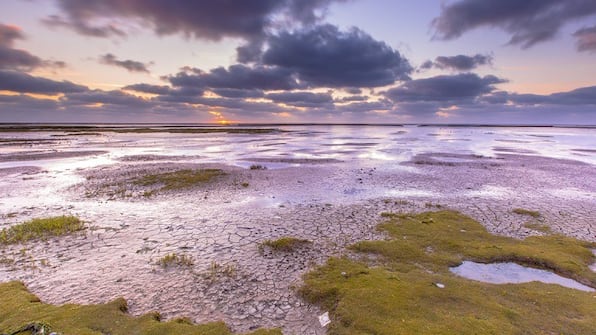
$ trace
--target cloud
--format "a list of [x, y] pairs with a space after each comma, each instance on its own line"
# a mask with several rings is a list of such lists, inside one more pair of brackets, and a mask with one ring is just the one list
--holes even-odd
[[192, 69], [189, 71], [184, 71], [172, 76], [164, 77], [175, 87], [195, 87], [215, 89], [220, 89], [224, 88], [228, 89], [251, 90], [257, 89], [262, 90], [291, 90], [303, 87], [298, 82], [293, 74], [290, 70], [277, 67], [261, 66], [249, 66], [238, 64], [227, 68], [219, 67], [206, 72], [199, 69]]
[[2, 24], [0, 22], [0, 45], [10, 47], [12, 47], [15, 40], [20, 39], [24, 39], [24, 36], [20, 28], [15, 26]]
[[457, 71], [469, 71], [483, 65], [488, 65], [492, 64], [493, 57], [489, 55], [485, 55], [477, 54], [473, 56], [462, 55], [450, 56], [440, 56], [436, 58], [434, 62], [432, 61], [428, 61], [422, 64], [421, 67], [423, 69], [429, 69], [433, 67], [441, 69], [449, 69]]
[[159, 35], [167, 35], [181, 33], [189, 37], [213, 40], [219, 40], [225, 37], [238, 37], [250, 40], [262, 35], [275, 23], [275, 17], [282, 16], [287, 21], [310, 24], [319, 19], [331, 3], [346, 0], [270, 0], [232, 1], [210, 0], [191, 1], [183, 0], [88, 0], [84, 1], [74, 0], [57, 0], [61, 14], [49, 17], [44, 21], [50, 25], [70, 28], [80, 34], [97, 37], [122, 36], [127, 34], [118, 21], [135, 20], [150, 28]]
[[66, 64], [60, 61], [52, 61], [44, 60], [24, 50], [14, 48], [15, 41], [25, 39], [25, 36], [20, 28], [12, 25], [5, 25], [0, 23], [0, 69], [26, 71], [30, 71], [39, 67], [43, 67], [64, 68]]
[[91, 105], [95, 104], [110, 105], [121, 105], [129, 107], [144, 108], [151, 107], [151, 104], [145, 99], [128, 94], [118, 90], [109, 91], [97, 90], [87, 90], [89, 91], [66, 93], [61, 99], [62, 103], [69, 106], [78, 105]]
[[576, 31], [573, 35], [577, 40], [577, 51], [589, 51], [593, 52], [596, 51], [596, 26], [585, 28]]
[[222, 97], [231, 98], [259, 98], [264, 97], [264, 91], [257, 89], [245, 89], [223, 88], [216, 88], [211, 90], [212, 92]]
[[596, 86], [592, 86], [590, 87], [585, 87], [565, 92], [559, 92], [548, 95], [526, 94], [517, 94], [513, 93], [505, 94], [506, 100], [518, 105], [564, 105], [568, 106], [577, 105], [596, 105]]
[[75, 84], [68, 81], [56, 81], [40, 77], [32, 76], [28, 74], [16, 71], [12, 71], [0, 70], [0, 90], [22, 93], [56, 94], [75, 92], [83, 92], [88, 90], [88, 88], [84, 86]]
[[91, 16], [90, 13], [78, 16], [73, 16], [68, 19], [66, 19], [58, 15], [52, 15], [46, 18], [42, 19], [43, 23], [50, 27], [61, 27], [70, 29], [82, 35], [94, 37], [101, 37], [103, 38], [113, 36], [123, 37], [127, 35], [124, 31], [117, 28], [112, 24], [101, 26], [92, 26], [88, 24], [87, 16]]
[[99, 61], [103, 64], [115, 66], [123, 68], [129, 71], [129, 72], [133, 72], [150, 73], [148, 69], [148, 65], [138, 61], [130, 60], [118, 60], [117, 57], [109, 53], [104, 55], [100, 56]]
[[16, 40], [23, 39], [25, 38], [20, 28], [15, 26], [0, 24], [0, 69], [13, 69], [30, 70], [43, 64], [43, 60], [33, 55], [26, 51], [14, 48], [14, 44]]
[[124, 90], [130, 90], [138, 92], [153, 94], [161, 95], [162, 94], [169, 94], [171, 91], [171, 87], [164, 85], [154, 85], [142, 83], [138, 83], [140, 84], [134, 84], [123, 87]]
[[387, 97], [396, 102], [431, 102], [438, 101], [456, 103], [472, 100], [480, 95], [489, 93], [496, 89], [493, 85], [506, 82], [507, 81], [491, 75], [481, 77], [476, 74], [470, 73], [464, 73], [455, 75], [442, 75], [429, 78], [407, 81], [398, 87], [388, 90], [385, 94]]
[[282, 104], [298, 107], [307, 107], [311, 108], [322, 107], [333, 107], [333, 99], [331, 95], [327, 93], [298, 92], [284, 92], [282, 93], [274, 93], [266, 94], [265, 98], [269, 99], [276, 103], [284, 103]]
[[291, 70], [297, 74], [300, 79], [314, 86], [333, 87], [375, 87], [393, 84], [397, 80], [403, 80], [408, 79], [412, 69], [408, 61], [395, 50], [383, 42], [375, 40], [369, 35], [355, 27], [345, 33], [331, 25], [319, 25], [314, 28], [292, 32], [283, 32], [269, 37], [267, 41], [269, 46], [262, 57], [262, 62], [267, 65], [272, 65]]
[[590, 0], [526, 0], [522, 1], [516, 0], [459, 0], [443, 7], [440, 16], [433, 20], [432, 24], [436, 32], [436, 37], [447, 40], [458, 38], [466, 32], [479, 27], [498, 27], [512, 35], [508, 44], [519, 45], [523, 48], [528, 48], [538, 43], [553, 39], [560, 30], [562, 26], [571, 21], [596, 15], [596, 1]]
[[340, 98], [341, 99], [336, 99], [335, 102], [345, 103], [346, 102], [366, 101], [370, 98], [369, 97], [361, 95], [351, 95], [353, 96], [348, 96]]

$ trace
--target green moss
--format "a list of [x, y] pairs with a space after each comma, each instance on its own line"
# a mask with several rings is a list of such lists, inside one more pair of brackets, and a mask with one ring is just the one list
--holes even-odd
[[157, 264], [165, 268], [176, 266], [191, 267], [194, 263], [193, 258], [185, 254], [168, 253], [158, 260]]
[[293, 237], [284, 237], [274, 240], [266, 240], [261, 243], [259, 247], [262, 250], [263, 247], [268, 247], [274, 251], [283, 252], [291, 252], [304, 245], [311, 243], [310, 241]]
[[[591, 250], [595, 244], [557, 235], [529, 238], [523, 241], [491, 235], [477, 222], [456, 212], [441, 211], [409, 216], [395, 215], [378, 227], [389, 234], [389, 240], [361, 242], [353, 246], [353, 250], [381, 255], [375, 266], [347, 259], [332, 258], [324, 265], [305, 276], [305, 284], [299, 291], [305, 299], [331, 311], [332, 320], [328, 334], [571, 334], [592, 334], [596, 326], [596, 305], [594, 294], [537, 282], [522, 284], [494, 285], [465, 279], [452, 274], [448, 269], [466, 260], [485, 262], [510, 261], [551, 270], [596, 288], [596, 274], [587, 267], [595, 260]], [[444, 284], [444, 289], [437, 287], [436, 283]]]
[[[42, 303], [38, 298], [29, 292], [22, 283], [17, 282], [0, 283], [0, 333], [12, 333], [29, 325], [43, 326], [47, 335], [52, 331], [65, 335], [99, 335], [103, 334], [120, 335], [138, 334], [151, 335], [187, 334], [192, 335], [228, 335], [232, 334], [223, 322], [216, 322], [198, 325], [189, 323], [187, 319], [178, 319], [167, 322], [159, 322], [159, 313], [151, 313], [138, 317], [131, 317], [126, 313], [127, 307], [126, 301], [120, 298], [106, 304], [92, 305], [80, 305], [68, 304], [60, 306], [55, 306]], [[252, 335], [281, 335], [280, 330], [259, 330], [252, 333]], [[19, 334], [32, 334], [28, 330]]]
[[534, 230], [539, 232], [546, 233], [551, 233], [551, 228], [548, 226], [543, 224], [537, 223], [528, 222], [523, 225], [526, 228]]
[[45, 239], [54, 236], [60, 236], [84, 229], [84, 224], [79, 218], [72, 216], [57, 216], [59, 217], [41, 218], [33, 219], [29, 221], [6, 228], [0, 231], [0, 244], [9, 244], [22, 243], [30, 240]]
[[512, 212], [519, 215], [523, 215], [530, 216], [536, 218], [540, 217], [541, 215], [538, 211], [534, 211], [521, 208], [516, 208], [512, 210]]
[[[133, 180], [133, 184], [144, 186], [154, 186], [159, 185], [161, 186], [160, 190], [177, 190], [194, 187], [195, 186], [211, 182], [216, 178], [225, 174], [221, 169], [202, 169], [194, 170], [186, 169], [171, 172], [155, 174], [151, 174], [140, 177]], [[155, 193], [151, 192], [147, 195], [150, 196]]]

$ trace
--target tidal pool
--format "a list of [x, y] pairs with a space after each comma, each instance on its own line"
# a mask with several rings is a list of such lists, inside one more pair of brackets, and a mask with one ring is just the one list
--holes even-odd
[[535, 281], [551, 284], [557, 284], [566, 287], [580, 290], [588, 292], [594, 292], [595, 290], [574, 280], [560, 276], [549, 271], [525, 267], [512, 262], [485, 264], [468, 261], [464, 261], [460, 266], [450, 268], [451, 272], [465, 278], [493, 284], [524, 283]]

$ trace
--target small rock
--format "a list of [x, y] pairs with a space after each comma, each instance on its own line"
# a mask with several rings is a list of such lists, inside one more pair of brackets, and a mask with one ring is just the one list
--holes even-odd
[[327, 326], [331, 321], [330, 322], [329, 314], [330, 313], [326, 312], [322, 314], [318, 317], [318, 318], [321, 325], [323, 327]]

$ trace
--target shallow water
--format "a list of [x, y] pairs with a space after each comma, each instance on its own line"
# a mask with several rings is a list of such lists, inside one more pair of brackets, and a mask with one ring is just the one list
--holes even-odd
[[[428, 152], [438, 152], [495, 157], [500, 154], [529, 154], [547, 157], [569, 159], [596, 164], [596, 130], [589, 128], [542, 128], [520, 127], [457, 127], [435, 126], [425, 127], [405, 126], [284, 126], [279, 128], [288, 132], [268, 134], [189, 134], [151, 133], [147, 134], [123, 133], [105, 133], [100, 136], [87, 136], [62, 138], [58, 141], [36, 145], [33, 150], [71, 150], [75, 148], [110, 151], [105, 159], [131, 155], [201, 156], [203, 161], [240, 165], [251, 158], [335, 159], [353, 161], [371, 160], [379, 162], [396, 163], [407, 161], [417, 154]], [[1, 138], [38, 138], [57, 139], [50, 133], [12, 133], [0, 134]], [[23, 161], [4, 162], [0, 161], [0, 167], [23, 166]], [[463, 162], [467, 158], [441, 157], [439, 161], [452, 162]], [[0, 147], [0, 153], [7, 153], [17, 150], [12, 147]], [[97, 164], [106, 163], [98, 160]], [[42, 161], [34, 164], [41, 165]]]
[[450, 271], [465, 278], [493, 284], [524, 283], [535, 281], [551, 284], [555, 284], [574, 289], [590, 292], [596, 291], [595, 289], [568, 278], [563, 277], [548, 271], [532, 268], [522, 266], [515, 263], [499, 263], [485, 264], [465, 261], [459, 266], [450, 268]]

